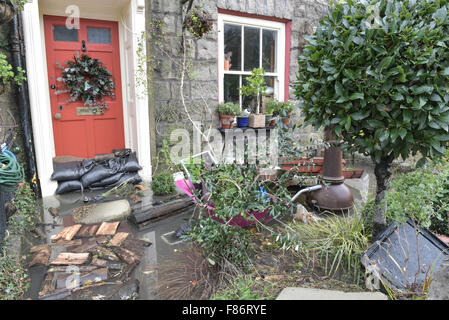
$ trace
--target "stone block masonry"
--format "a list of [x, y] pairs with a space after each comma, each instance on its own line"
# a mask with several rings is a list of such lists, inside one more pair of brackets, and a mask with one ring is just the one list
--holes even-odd
[[[188, 35], [185, 40], [188, 44], [189, 75], [185, 80], [183, 92], [186, 104], [197, 105], [203, 101], [207, 102], [208, 106], [214, 112], [218, 104], [218, 37], [217, 23], [218, 9], [223, 9], [269, 17], [291, 20], [290, 77], [289, 95], [292, 101], [294, 97], [293, 83], [296, 77], [298, 58], [302, 51], [305, 43], [304, 36], [312, 34], [320, 19], [327, 13], [329, 0], [203, 0], [195, 0], [193, 5], [202, 8], [209, 13], [214, 23], [212, 31], [200, 40]], [[156, 113], [163, 113], [155, 115], [157, 128], [174, 126], [178, 127], [183, 123], [190, 129], [190, 125], [181, 102], [180, 91], [180, 79], [182, 55], [181, 50], [182, 18], [182, 10], [186, 10], [186, 6], [182, 7], [180, 0], [152, 0], [151, 4], [152, 16], [152, 23], [162, 23], [163, 37], [160, 41], [152, 41], [150, 36], [149, 41], [157, 64], [154, 69], [154, 100]], [[157, 133], [158, 149], [164, 137], [168, 140], [168, 136], [162, 137]], [[303, 134], [314, 134], [307, 129]], [[167, 128], [158, 132], [171, 132]], [[201, 109], [199, 116], [205, 113]], [[300, 120], [300, 114], [295, 117]]]

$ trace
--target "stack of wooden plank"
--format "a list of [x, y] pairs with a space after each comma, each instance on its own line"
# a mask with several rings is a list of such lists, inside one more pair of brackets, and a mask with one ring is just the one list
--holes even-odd
[[121, 222], [105, 222], [95, 225], [86, 225], [76, 224], [65, 228], [51, 238], [51, 243], [39, 245], [29, 249], [32, 256], [29, 267], [41, 265], [48, 267], [46, 276], [39, 294], [39, 299], [63, 299], [67, 298], [77, 291], [92, 286], [100, 285], [105, 282], [126, 283], [130, 278], [131, 273], [140, 262], [144, 254], [144, 248], [152, 245], [148, 241], [135, 238], [131, 233], [118, 231]]

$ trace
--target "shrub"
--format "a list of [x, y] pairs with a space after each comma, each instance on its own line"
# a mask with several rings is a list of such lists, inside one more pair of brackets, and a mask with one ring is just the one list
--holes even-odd
[[154, 194], [160, 196], [170, 195], [174, 193], [176, 188], [175, 183], [174, 185], [173, 177], [170, 173], [166, 172], [163, 172], [158, 174], [153, 177], [152, 186], [151, 184], [152, 188]]
[[302, 101], [301, 106], [307, 124], [330, 129], [337, 137], [342, 137], [345, 142], [344, 148], [371, 156], [376, 163], [375, 171], [377, 186], [374, 220], [375, 233], [383, 229], [386, 223], [384, 207], [380, 204], [389, 185], [390, 171], [392, 161], [400, 156], [405, 160], [410, 154], [424, 156], [418, 164], [423, 164], [427, 157], [431, 158], [444, 154], [449, 138], [449, 49], [449, 25], [447, 0], [372, 0], [360, 1], [348, 0], [335, 2], [321, 22], [314, 35], [309, 38], [303, 54], [300, 58], [296, 95]]

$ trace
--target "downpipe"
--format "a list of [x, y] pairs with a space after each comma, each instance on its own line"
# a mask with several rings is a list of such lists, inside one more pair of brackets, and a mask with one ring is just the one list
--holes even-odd
[[[16, 85], [17, 93], [17, 100], [20, 118], [21, 126], [24, 137], [24, 143], [28, 175], [31, 180], [31, 186], [36, 196], [40, 196], [38, 181], [33, 143], [33, 138], [28, 91], [27, 83], [23, 81], [21, 85]], [[20, 67], [26, 72], [26, 67], [23, 61], [22, 52], [24, 47], [23, 40], [20, 34], [21, 26], [21, 20], [19, 14], [16, 14], [10, 24], [10, 39], [11, 49], [12, 65], [15, 71]]]

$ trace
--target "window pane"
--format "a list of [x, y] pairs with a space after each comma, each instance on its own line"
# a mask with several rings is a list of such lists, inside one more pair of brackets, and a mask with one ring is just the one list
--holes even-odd
[[244, 71], [251, 71], [255, 68], [260, 68], [260, 28], [248, 27], [244, 27]]
[[[226, 24], [224, 26], [224, 45], [225, 65], [224, 69], [227, 70], [241, 71], [241, 33], [242, 27], [238, 25]], [[229, 68], [226, 67], [229, 65]]]
[[111, 33], [110, 29], [89, 28], [88, 29], [88, 41], [89, 43], [110, 44], [111, 42]]
[[78, 30], [76, 29], [69, 29], [65, 26], [53, 26], [53, 30], [54, 40], [57, 41], [74, 42], [78, 42]]
[[239, 104], [239, 98], [240, 96], [238, 88], [240, 87], [240, 76], [238, 75], [233, 75], [225, 74], [224, 77], [224, 102], [232, 102], [238, 104]]
[[276, 65], [275, 61], [276, 61], [277, 32], [272, 30], [263, 30], [263, 39], [262, 46], [263, 44], [262, 53], [262, 66], [266, 72], [276, 72]]

